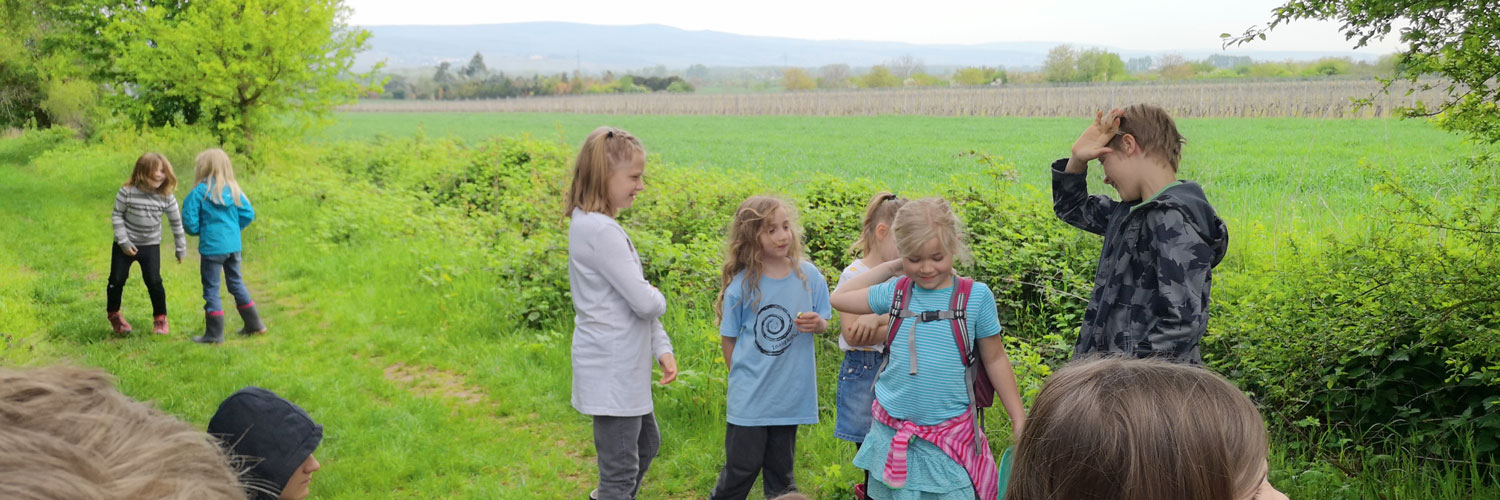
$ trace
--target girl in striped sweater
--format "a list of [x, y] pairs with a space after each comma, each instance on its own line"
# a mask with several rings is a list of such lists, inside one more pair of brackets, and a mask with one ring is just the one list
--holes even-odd
[[127, 183], [119, 189], [116, 195], [112, 216], [114, 239], [107, 291], [107, 316], [116, 335], [133, 331], [121, 313], [121, 294], [132, 264], [138, 262], [150, 297], [153, 309], [153, 332], [157, 334], [169, 334], [165, 294], [160, 273], [161, 218], [164, 213], [170, 221], [175, 242], [175, 255], [179, 264], [186, 253], [186, 238], [177, 202], [173, 195], [177, 181], [171, 165], [163, 155], [153, 152], [142, 155], [138, 160]]

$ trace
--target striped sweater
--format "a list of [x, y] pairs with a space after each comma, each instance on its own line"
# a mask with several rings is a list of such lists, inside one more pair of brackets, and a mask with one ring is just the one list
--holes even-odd
[[171, 195], [160, 195], [139, 190], [133, 186], [128, 185], [123, 187], [117, 192], [112, 215], [112, 222], [115, 242], [125, 249], [133, 249], [137, 246], [156, 245], [161, 244], [161, 217], [165, 213], [171, 222], [175, 243], [176, 256], [180, 258], [186, 255], [186, 237], [177, 201]]

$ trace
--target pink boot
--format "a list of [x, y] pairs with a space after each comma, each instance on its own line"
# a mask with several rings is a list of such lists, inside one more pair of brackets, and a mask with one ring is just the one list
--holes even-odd
[[127, 334], [132, 332], [131, 326], [123, 317], [120, 311], [108, 312], [108, 318], [115, 334]]

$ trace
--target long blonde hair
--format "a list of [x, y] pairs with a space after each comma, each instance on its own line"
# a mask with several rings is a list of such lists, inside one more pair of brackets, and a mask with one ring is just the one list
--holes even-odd
[[242, 206], [241, 199], [246, 198], [236, 180], [231, 162], [227, 154], [222, 149], [213, 148], [200, 152], [195, 159], [195, 176], [194, 185], [207, 182], [206, 199], [213, 203], [227, 206], [222, 199], [222, 191], [227, 186], [231, 191], [234, 206]]
[[22, 369], [0, 368], [0, 451], [0, 498], [51, 499], [100, 498], [146, 498], [176, 500], [245, 500], [228, 457], [211, 436], [176, 418], [117, 392], [110, 374], [100, 370], [61, 366]]
[[572, 181], [563, 215], [568, 218], [576, 208], [589, 212], [605, 213], [613, 216], [617, 215], [619, 207], [611, 207], [608, 195], [608, 180], [613, 169], [618, 168], [636, 158], [645, 158], [646, 151], [640, 140], [628, 132], [614, 127], [602, 126], [590, 133], [582, 145], [575, 161]]
[[1088, 499], [1137, 500], [1159, 499], [1218, 500], [1249, 498], [1264, 480], [1262, 465], [1268, 455], [1266, 430], [1258, 410], [1246, 395], [1220, 376], [1201, 368], [1155, 360], [1109, 358], [1076, 361], [1050, 376], [1038, 396], [1017, 445], [1010, 483], [1004, 496], [1008, 500]]
[[[178, 181], [170, 163], [163, 155], [153, 152], [148, 152], [139, 157], [126, 185], [132, 186], [141, 191], [167, 196], [172, 195], [176, 188]], [[165, 178], [163, 183], [159, 186], [150, 186], [149, 181], [150, 174], [159, 168], [164, 171]]]
[[973, 260], [964, 241], [965, 235], [963, 225], [946, 200], [940, 197], [931, 197], [911, 201], [902, 205], [896, 212], [892, 229], [898, 250], [903, 257], [911, 256], [920, 252], [921, 247], [934, 238], [938, 239], [945, 253], [951, 256], [956, 263], [968, 264]]
[[889, 192], [880, 192], [873, 196], [867, 205], [862, 222], [862, 228], [860, 236], [851, 246], [851, 250], [857, 252], [861, 259], [869, 257], [876, 245], [877, 231], [878, 225], [883, 223], [893, 228], [896, 212], [909, 201]]
[[[795, 274], [807, 287], [807, 278], [800, 268], [804, 253], [801, 232], [797, 225], [795, 210], [791, 204], [777, 197], [761, 195], [751, 197], [740, 204], [727, 229], [728, 238], [725, 253], [725, 263], [721, 269], [720, 290], [714, 304], [718, 321], [722, 321], [725, 294], [735, 276], [742, 271], [746, 272], [742, 300], [754, 305], [758, 304], [760, 299], [759, 282], [763, 273], [761, 258], [762, 251], [759, 236], [770, 218], [779, 211], [785, 214], [790, 223], [793, 240], [788, 256]], [[740, 304], [730, 304], [734, 307]]]

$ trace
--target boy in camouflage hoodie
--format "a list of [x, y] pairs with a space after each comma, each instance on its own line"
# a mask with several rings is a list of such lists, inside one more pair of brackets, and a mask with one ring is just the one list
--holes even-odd
[[[1136, 105], [1096, 115], [1096, 120], [1073, 144], [1070, 157], [1052, 163], [1054, 212], [1065, 222], [1105, 238], [1092, 293], [1073, 355], [1093, 353], [1138, 357], [1162, 357], [1175, 362], [1202, 364], [1199, 344], [1206, 330], [1213, 267], [1223, 259], [1228, 247], [1228, 231], [1197, 183], [1176, 179], [1183, 141], [1171, 117], [1161, 108], [1149, 105]], [[1104, 182], [1117, 189], [1121, 202], [1104, 195], [1088, 195], [1085, 177], [1089, 162], [1098, 159], [1104, 171]]]

